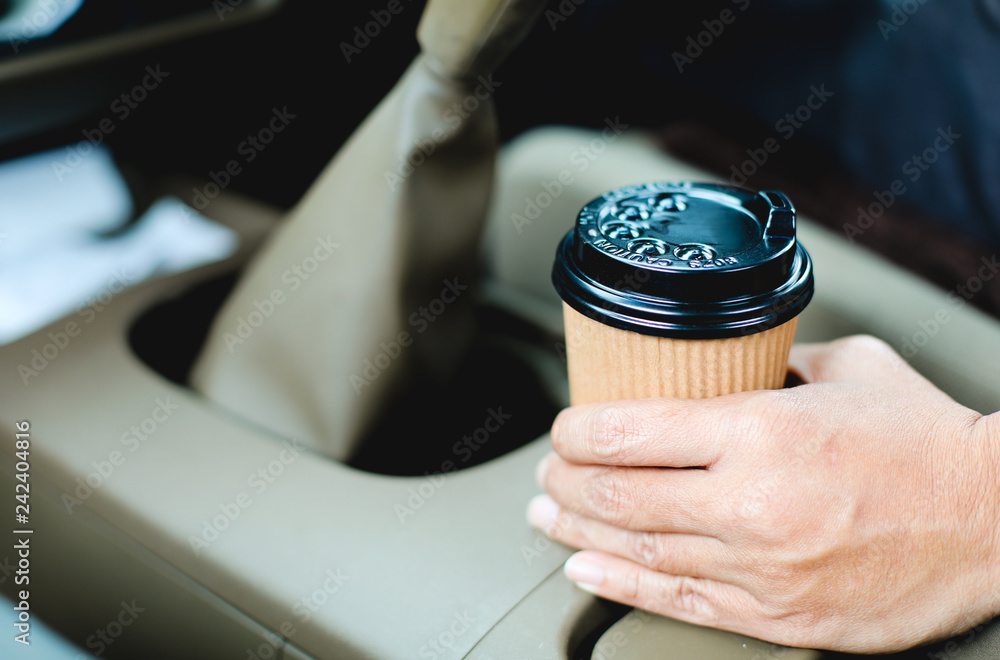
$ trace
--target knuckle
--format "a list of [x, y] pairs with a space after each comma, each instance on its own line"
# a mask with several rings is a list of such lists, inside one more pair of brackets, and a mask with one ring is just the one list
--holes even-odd
[[755, 533], [760, 528], [767, 529], [768, 525], [766, 518], [770, 500], [776, 488], [776, 483], [770, 480], [764, 480], [756, 484], [750, 489], [743, 493], [741, 497], [736, 500], [733, 512], [743, 527]]
[[627, 526], [631, 519], [632, 515], [634, 500], [631, 488], [624, 470], [615, 468], [598, 468], [586, 488], [586, 495], [594, 511], [606, 521], [617, 526]]
[[735, 421], [743, 433], [754, 433], [758, 431], [761, 424], [771, 421], [775, 417], [783, 416], [785, 405], [780, 395], [781, 391], [760, 391], [752, 394], [745, 399], [741, 408], [736, 412], [738, 416]]
[[685, 620], [699, 624], [712, 624], [718, 621], [718, 613], [705, 593], [705, 583], [701, 580], [688, 576], [669, 578], [663, 582], [658, 594], [660, 598], [670, 611], [675, 613]]
[[641, 425], [633, 412], [616, 405], [606, 405], [599, 408], [593, 413], [592, 422], [592, 430], [588, 449], [597, 457], [610, 460], [621, 459], [628, 455], [630, 449], [640, 435]]
[[632, 540], [631, 547], [631, 553], [634, 559], [651, 568], [657, 568], [660, 551], [658, 539], [661, 537], [658, 534], [650, 532], [636, 533]]
[[757, 392], [749, 401], [754, 412], [759, 416], [770, 417], [784, 419], [799, 413], [804, 408], [801, 399], [795, 391], [782, 389], [783, 390], [765, 391]]
[[751, 446], [764, 444], [770, 446], [776, 445], [783, 446], [786, 441], [794, 439], [802, 433], [801, 425], [803, 416], [809, 413], [797, 396], [795, 392], [787, 390], [757, 392], [746, 399], [743, 408], [735, 412], [738, 416], [733, 423], [740, 432], [740, 436]]
[[752, 535], [755, 540], [765, 548], [774, 549], [782, 547], [788, 537], [789, 533], [786, 527], [789, 523], [785, 510], [787, 508], [786, 475], [767, 479], [756, 484], [753, 489], [745, 493], [737, 510], [744, 533]]

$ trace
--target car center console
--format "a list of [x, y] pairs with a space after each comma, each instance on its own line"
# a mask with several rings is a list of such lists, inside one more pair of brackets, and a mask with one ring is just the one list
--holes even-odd
[[[142, 339], [151, 322], [197, 326], [206, 308], [203, 287], [242, 265], [279, 217], [275, 210], [225, 192], [204, 213], [240, 233], [243, 248], [229, 260], [142, 284], [118, 294], [84, 330], [69, 338], [28, 386], [15, 377], [20, 366], [63, 335], [66, 319], [0, 349], [0, 369], [5, 375], [0, 427], [12, 438], [17, 420], [30, 421], [31, 527], [31, 611], [84, 646], [121, 613], [124, 602], [144, 610], [101, 651], [105, 657], [318, 658], [613, 658], [697, 660], [818, 659], [821, 653], [777, 647], [729, 633], [690, 626], [601, 601], [573, 587], [560, 572], [571, 551], [531, 529], [524, 519], [525, 504], [537, 491], [532, 469], [549, 448], [548, 436], [513, 441], [497, 432], [494, 456], [471, 467], [408, 476], [379, 473], [377, 456], [364, 466], [339, 463], [305, 449], [292, 438], [268, 433], [212, 405], [157, 364]], [[539, 406], [565, 406], [565, 376], [554, 349], [561, 331], [558, 302], [548, 284], [550, 249], [572, 220], [565, 210], [637, 177], [666, 180], [712, 179], [709, 175], [663, 157], [644, 137], [623, 137], [531, 230], [530, 249], [508, 219], [541, 172], [560, 168], [589, 132], [549, 128], [523, 137], [508, 147], [501, 162], [498, 200], [483, 247], [487, 273], [482, 304], [493, 316], [497, 342], [535, 375], [525, 380]], [[805, 220], [799, 234], [816, 261], [817, 297], [801, 319], [800, 340], [825, 340], [864, 330], [893, 341], [910, 322], [942, 304], [944, 294]], [[996, 351], [955, 350], [955, 346], [996, 346], [1000, 325], [966, 307], [913, 362], [959, 401], [988, 412], [999, 405]], [[11, 442], [3, 442], [1, 492], [13, 494], [18, 461]], [[975, 650], [996, 636], [995, 625], [963, 648], [966, 658], [988, 657]], [[402, 443], [421, 442], [441, 432], [429, 424], [397, 439]], [[18, 588], [8, 579], [0, 587], [14, 599]], [[18, 538], [5, 531], [7, 555]], [[878, 296], [867, 291], [872, 280], [881, 283]]]

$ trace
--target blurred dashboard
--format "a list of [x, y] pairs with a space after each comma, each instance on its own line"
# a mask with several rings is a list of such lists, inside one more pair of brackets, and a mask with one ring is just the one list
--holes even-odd
[[153, 3], [124, 0], [0, 0], [0, 80], [56, 67], [62, 64], [112, 55], [137, 47], [151, 45], [223, 28], [266, 14], [278, 6], [282, 0], [174, 0], [168, 3]]
[[122, 86], [121, 79], [113, 70], [112, 62], [137, 51], [184, 41], [199, 36], [231, 28], [264, 17], [278, 8], [283, 0], [175, 0], [159, 3], [124, 0], [0, 0], [0, 117], [0, 144], [14, 142], [78, 120], [106, 103], [108, 90]]

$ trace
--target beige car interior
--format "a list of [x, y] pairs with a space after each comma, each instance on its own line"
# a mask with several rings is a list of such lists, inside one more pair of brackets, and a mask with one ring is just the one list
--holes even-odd
[[[556, 406], [568, 405], [566, 375], [556, 347], [562, 336], [561, 302], [549, 282], [555, 247], [585, 203], [608, 189], [649, 181], [715, 181], [719, 178], [664, 154], [652, 137], [637, 129], [595, 131], [561, 127], [538, 128], [498, 148], [492, 100], [475, 96], [544, 5], [538, 1], [431, 0], [419, 32], [423, 50], [391, 93], [358, 129], [295, 208], [285, 215], [250, 198], [224, 190], [202, 213], [238, 233], [241, 247], [233, 258], [133, 286], [119, 295], [30, 386], [4, 385], [0, 417], [5, 430], [21, 419], [32, 419], [33, 610], [71, 640], [81, 642], [133, 599], [148, 611], [107, 651], [107, 658], [574, 658], [648, 660], [811, 660], [846, 656], [781, 647], [729, 633], [690, 625], [609, 603], [573, 587], [560, 570], [572, 550], [548, 540], [525, 522], [525, 505], [539, 490], [532, 471], [551, 446], [546, 435], [482, 464], [437, 475], [397, 476], [361, 470], [347, 464], [373, 421], [394, 415], [392, 390], [412, 363], [437, 365], [446, 379], [471, 332], [470, 307], [457, 308], [358, 393], [352, 378], [399, 333], [412, 329], [409, 313], [441, 291], [444, 280], [474, 283], [475, 306], [494, 309], [524, 329], [503, 339], [508, 350], [529, 364]], [[816, 296], [799, 321], [797, 341], [825, 341], [859, 332], [881, 337], [896, 347], [947, 304], [946, 293], [803, 217], [798, 236], [815, 260]], [[1000, 409], [1000, 323], [966, 305], [911, 359], [912, 365], [956, 400], [985, 414]], [[165, 303], [181, 304], [198, 285], [242, 268], [241, 279], [216, 315], [188, 387], [170, 382], [136, 353], [129, 338], [139, 320]], [[280, 273], [320, 248], [329, 252], [311, 278], [232, 351], [225, 336], [281, 283]], [[162, 404], [169, 410], [146, 441], [84, 498], [81, 483], [120, 448], [121, 433]], [[28, 353], [64, 320], [0, 348], [0, 370], [11, 378]], [[1000, 626], [995, 622], [960, 647], [963, 660], [998, 658]], [[478, 108], [449, 131], [443, 113], [473, 97]], [[14, 492], [13, 450], [0, 453], [2, 492]], [[249, 476], [278, 461], [281, 474], [262, 489], [250, 486]], [[405, 441], [420, 444], [440, 432], [432, 426], [415, 428]], [[190, 190], [191, 181], [164, 180], [163, 192]], [[418, 164], [403, 172], [397, 167], [430, 142]], [[567, 170], [572, 183], [543, 187]], [[15, 586], [7, 580], [0, 587], [13, 599]]]

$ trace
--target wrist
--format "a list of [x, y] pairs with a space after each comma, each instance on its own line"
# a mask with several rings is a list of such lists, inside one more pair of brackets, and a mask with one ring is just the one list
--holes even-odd
[[983, 521], [986, 527], [988, 547], [988, 560], [990, 568], [993, 616], [1000, 616], [1000, 412], [979, 419], [976, 425], [975, 440], [981, 450], [984, 480], [983, 487], [983, 500], [984, 504]]

